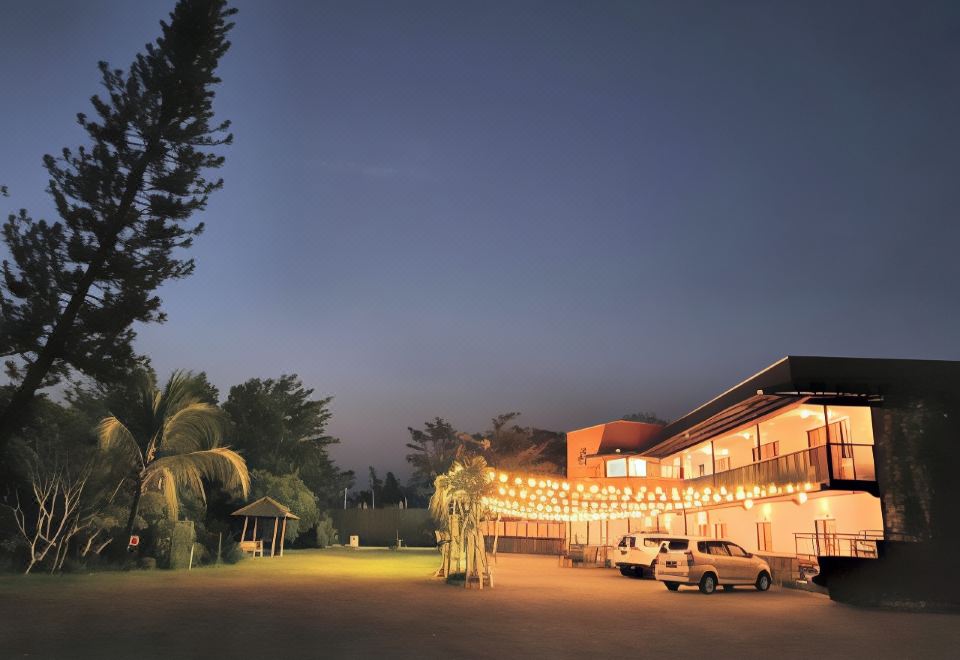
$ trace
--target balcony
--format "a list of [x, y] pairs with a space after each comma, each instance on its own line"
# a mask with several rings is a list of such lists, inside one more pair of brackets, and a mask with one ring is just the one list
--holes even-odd
[[871, 490], [869, 483], [876, 480], [872, 445], [836, 444], [832, 443], [814, 447], [782, 456], [778, 456], [713, 474], [686, 480], [684, 484], [699, 488], [708, 486], [716, 490], [722, 487], [732, 491], [739, 487], [770, 484], [807, 483], [828, 485], [840, 485]]

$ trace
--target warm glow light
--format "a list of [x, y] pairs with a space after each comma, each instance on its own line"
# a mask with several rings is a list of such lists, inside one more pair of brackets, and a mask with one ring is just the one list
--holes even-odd
[[748, 498], [743, 503], [743, 505], [744, 509], [749, 510], [753, 507], [753, 500]]
[[798, 504], [803, 504], [807, 502], [808, 498], [807, 493], [805, 492], [800, 492], [796, 497], [795, 499]]

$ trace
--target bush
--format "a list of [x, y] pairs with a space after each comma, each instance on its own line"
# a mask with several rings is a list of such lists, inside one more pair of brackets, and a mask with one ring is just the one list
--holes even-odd
[[333, 521], [325, 512], [320, 519], [316, 527], [316, 546], [323, 548], [338, 542], [338, 532], [333, 526]]
[[223, 561], [228, 564], [234, 564], [244, 559], [246, 555], [241, 551], [238, 543], [232, 542], [224, 545], [222, 557]]

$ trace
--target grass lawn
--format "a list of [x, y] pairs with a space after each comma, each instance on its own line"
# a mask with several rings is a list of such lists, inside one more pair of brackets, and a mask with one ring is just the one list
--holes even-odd
[[495, 571], [496, 589], [480, 592], [451, 586], [431, 577], [440, 560], [436, 550], [294, 550], [282, 558], [249, 559], [233, 566], [180, 571], [145, 571], [62, 576], [0, 577], [0, 657], [79, 658], [359, 657], [368, 658], [401, 657], [600, 658], [623, 654], [654, 657], [750, 657], [765, 658], [954, 657], [960, 642], [960, 616], [941, 614], [915, 614], [859, 609], [836, 604], [824, 596], [774, 588], [765, 594], [749, 589], [704, 596], [693, 590], [670, 593], [655, 581], [622, 578], [617, 571], [597, 569], [560, 569], [554, 558], [501, 555]]

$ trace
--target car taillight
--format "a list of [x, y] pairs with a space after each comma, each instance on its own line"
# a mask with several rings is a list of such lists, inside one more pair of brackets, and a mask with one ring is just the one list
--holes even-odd
[[692, 551], [689, 551], [689, 550], [684, 553], [686, 557], [687, 565], [691, 567], [694, 563], [694, 557]]

